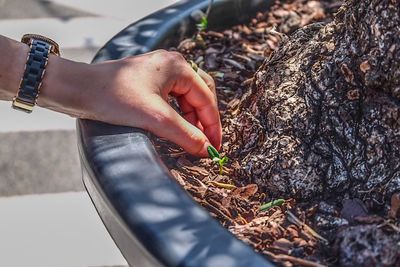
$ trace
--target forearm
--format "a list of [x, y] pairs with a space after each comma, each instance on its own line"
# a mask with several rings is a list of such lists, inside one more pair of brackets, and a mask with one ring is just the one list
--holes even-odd
[[[67, 60], [53, 55], [49, 55], [49, 59], [38, 98], [36, 103], [40, 106], [77, 117], [82, 117], [85, 110], [86, 95], [96, 79], [93, 71], [89, 64], [80, 63]], [[7, 38], [0, 35], [0, 100], [11, 101], [18, 91], [29, 51], [29, 47], [25, 44]]]
[[0, 35], [0, 96], [0, 100], [11, 100], [17, 92], [23, 73], [29, 49], [27, 45], [21, 43], [10, 39]]
[[89, 101], [90, 95], [95, 93], [99, 83], [99, 75], [96, 71], [95, 65], [71, 61], [54, 55], [50, 55], [48, 63], [39, 96], [37, 102], [38, 106], [67, 114], [74, 117], [85, 118], [91, 118], [89, 111], [91, 111], [91, 107]]

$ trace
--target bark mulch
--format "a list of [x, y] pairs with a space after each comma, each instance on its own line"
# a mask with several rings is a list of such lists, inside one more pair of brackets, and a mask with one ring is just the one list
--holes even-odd
[[[352, 225], [365, 225], [381, 223], [382, 228], [390, 228], [394, 231], [400, 231], [396, 225], [389, 222], [385, 217], [368, 213], [363, 202], [359, 200], [347, 200], [339, 207], [328, 200], [300, 203], [293, 199], [276, 200], [269, 197], [267, 192], [261, 192], [256, 184], [252, 184], [247, 177], [237, 177], [235, 171], [241, 164], [232, 157], [221, 175], [217, 166], [209, 159], [199, 159], [186, 154], [178, 146], [158, 138], [155, 145], [172, 174], [185, 189], [225, 227], [239, 238], [250, 245], [256, 250], [282, 266], [338, 266], [340, 246], [351, 245], [352, 240], [362, 234], [349, 227], [338, 235], [338, 230], [342, 227]], [[230, 142], [232, 133], [232, 120], [238, 112], [241, 99], [248, 89], [252, 81], [253, 75], [267, 57], [277, 49], [281, 41], [297, 29], [314, 22], [330, 22], [334, 13], [341, 6], [341, 1], [313, 1], [295, 0], [284, 2], [277, 1], [267, 12], [257, 14], [247, 25], [238, 25], [220, 32], [210, 31], [200, 32], [195, 38], [183, 40], [177, 48], [173, 48], [195, 62], [215, 79], [220, 111], [223, 125], [223, 155], [230, 156], [230, 152], [242, 149]], [[400, 209], [400, 195], [393, 196], [391, 215], [397, 217]], [[379, 238], [381, 229], [375, 229], [374, 234]], [[334, 243], [347, 238], [348, 242]]]

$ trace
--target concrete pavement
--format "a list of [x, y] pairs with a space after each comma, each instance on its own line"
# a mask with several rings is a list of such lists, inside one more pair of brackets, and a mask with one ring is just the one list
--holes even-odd
[[0, 211], [1, 215], [0, 226], [0, 266], [9, 267], [77, 267], [121, 266], [126, 266], [126, 262], [107, 233], [105, 228], [99, 220], [88, 196], [85, 192], [65, 192], [67, 193], [31, 195], [16, 197], [0, 198]]
[[18, 195], [36, 194], [53, 193], [75, 191], [83, 191], [81, 179], [81, 173], [77, 150], [76, 135], [74, 131], [45, 131], [2, 133], [0, 135], [0, 150], [2, 156], [0, 160], [1, 179], [0, 180], [0, 197], [6, 197]]
[[[38, 108], [30, 115], [11, 110], [10, 103], [0, 101], [0, 266], [15, 267], [23, 266], [38, 267], [75, 267], [126, 266], [126, 262], [106, 231], [82, 185], [75, 132], [75, 120], [65, 115]], [[60, 43], [63, 56], [73, 60], [89, 63], [97, 51], [105, 42], [130, 23], [158, 9], [175, 2], [175, 0], [154, 0], [145, 2], [136, 0], [0, 0], [0, 34], [19, 40], [23, 33], [36, 33], [46, 35]]]
[[59, 18], [63, 20], [67, 20], [75, 17], [90, 16], [94, 15], [84, 10], [77, 8], [73, 8], [50, 1], [38, 1], [16, 0], [0, 0], [0, 20], [11, 19], [24, 19], [35, 18], [54, 17]]

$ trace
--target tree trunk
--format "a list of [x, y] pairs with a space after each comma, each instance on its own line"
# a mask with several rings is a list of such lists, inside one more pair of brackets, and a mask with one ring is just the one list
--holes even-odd
[[335, 16], [335, 20], [327, 25], [313, 24], [297, 31], [283, 42], [280, 47], [262, 66], [256, 73], [250, 93], [246, 95], [242, 104], [241, 111], [236, 119], [237, 142], [241, 143], [243, 148], [238, 154], [242, 168], [240, 173], [249, 177], [273, 196], [307, 199], [332, 196], [340, 194], [355, 197], [364, 197], [374, 195], [389, 196], [395, 191], [400, 190], [400, 0], [348, 0]]

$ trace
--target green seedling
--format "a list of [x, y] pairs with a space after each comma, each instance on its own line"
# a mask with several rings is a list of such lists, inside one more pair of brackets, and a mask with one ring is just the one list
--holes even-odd
[[193, 39], [198, 46], [204, 49], [206, 48], [206, 43], [201, 34], [203, 32], [207, 29], [209, 25], [209, 21], [208, 18], [212, 8], [214, 0], [209, 0], [209, 4], [206, 12], [204, 13], [200, 10], [201, 15], [200, 20], [198, 24], [196, 24], [197, 29], [197, 33], [195, 35], [194, 33]]
[[222, 175], [223, 171], [223, 167], [229, 160], [229, 158], [227, 156], [221, 157], [218, 151], [212, 146], [208, 146], [207, 150], [210, 158], [213, 160], [211, 161], [218, 163], [219, 167], [219, 174]]
[[211, 159], [218, 158], [220, 158], [220, 155], [218, 151], [212, 146], [208, 146], [207, 149], [209, 156]]
[[277, 206], [281, 206], [285, 201], [284, 199], [278, 199], [274, 200], [270, 202], [264, 203], [264, 204], [260, 206], [259, 211], [266, 211], [272, 208], [273, 207]]
[[214, 0], [209, 0], [209, 2], [207, 10], [205, 14], [201, 17], [200, 22], [196, 25], [199, 33], [200, 32], [205, 31], [208, 27], [209, 23], [208, 18], [212, 8]]
[[205, 31], [207, 29], [208, 25], [208, 19], [206, 15], [204, 15], [203, 17], [202, 15], [200, 22], [196, 25], [199, 32]]

